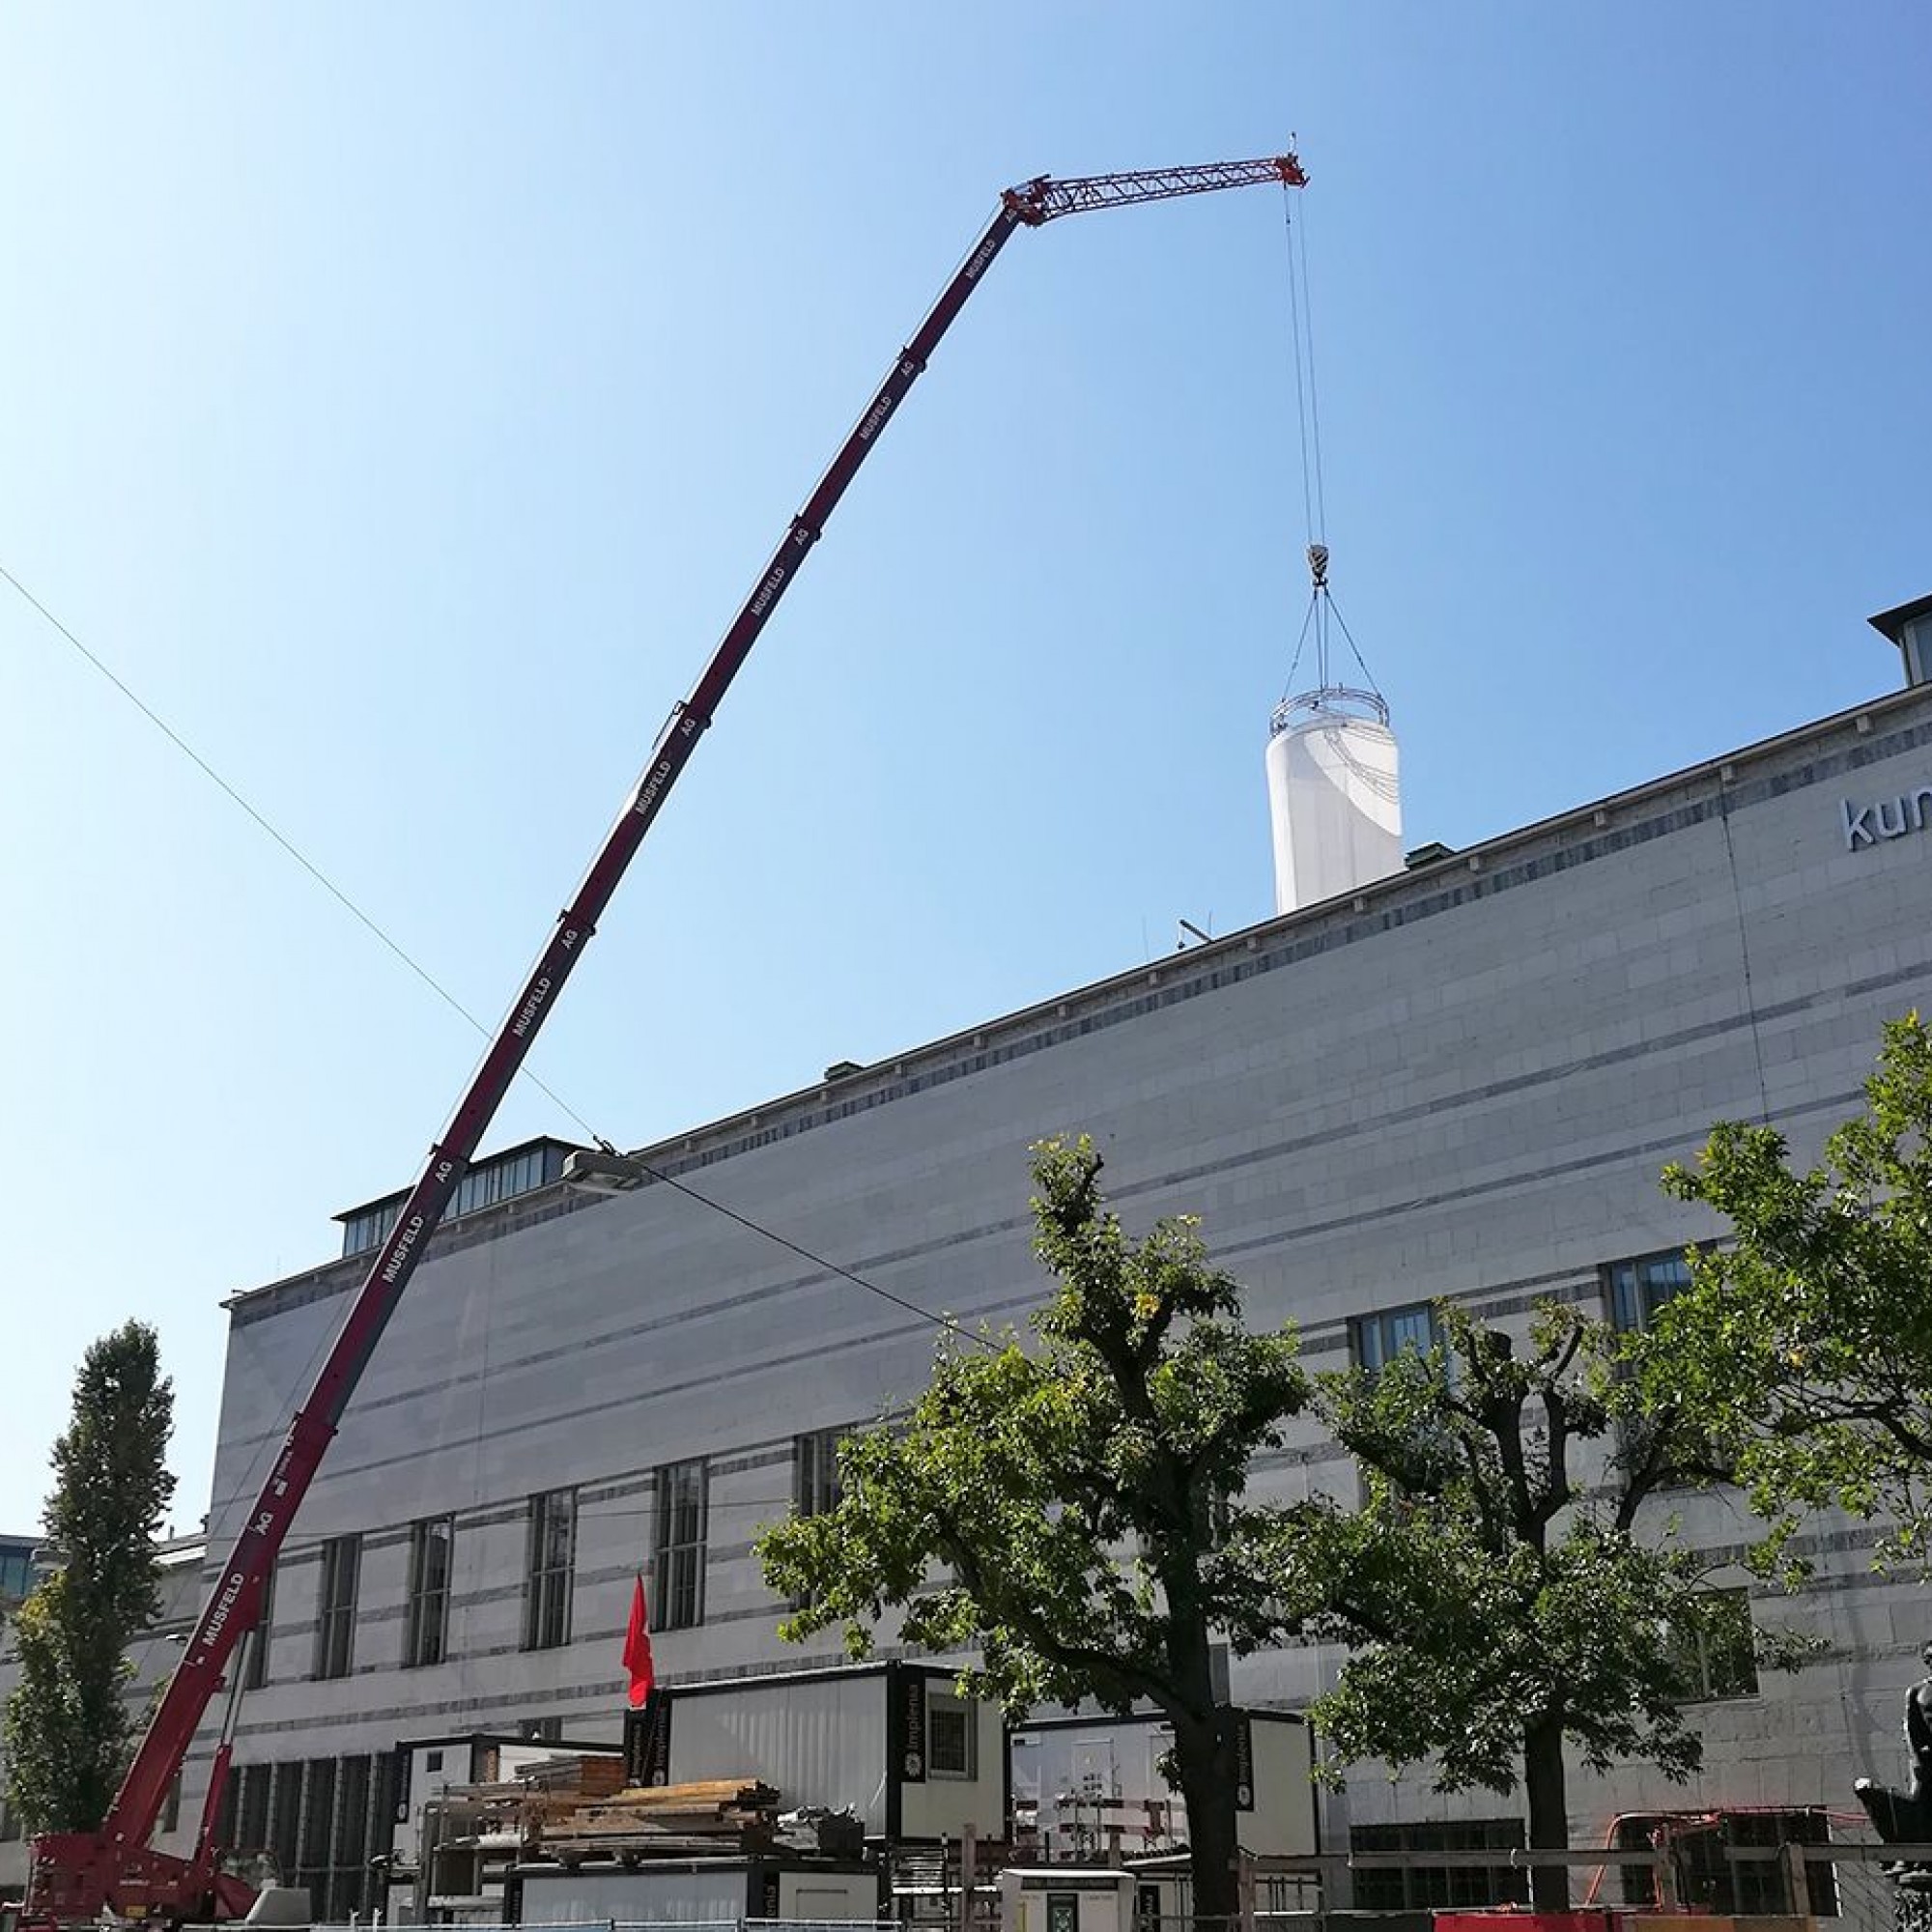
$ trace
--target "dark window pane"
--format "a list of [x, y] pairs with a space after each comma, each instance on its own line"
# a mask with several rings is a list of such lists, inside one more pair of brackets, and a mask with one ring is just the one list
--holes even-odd
[[569, 1642], [574, 1572], [575, 1491], [567, 1490], [544, 1493], [531, 1498], [526, 1604], [525, 1648], [556, 1648]]
[[1678, 1250], [1614, 1263], [1607, 1268], [1611, 1321], [1620, 1331], [1648, 1330], [1662, 1308], [1690, 1283], [1690, 1268], [1684, 1254]]
[[331, 1539], [323, 1545], [316, 1641], [313, 1675], [318, 1678], [339, 1678], [349, 1674], [352, 1662], [359, 1559], [359, 1536], [351, 1535]]
[[1406, 1347], [1424, 1354], [1436, 1346], [1438, 1339], [1433, 1304], [1417, 1303], [1355, 1319], [1350, 1323], [1351, 1353], [1356, 1366], [1373, 1372], [1381, 1369]]
[[1754, 1635], [1747, 1589], [1734, 1588], [1708, 1592], [1703, 1600], [1704, 1620], [1690, 1628], [1669, 1630], [1666, 1639], [1681, 1686], [1679, 1694], [1688, 1702], [1752, 1695], [1758, 1690]]
[[453, 1518], [443, 1517], [417, 1522], [412, 1528], [405, 1662], [417, 1668], [442, 1662], [445, 1657], [453, 1537]]
[[271, 1566], [264, 1585], [262, 1612], [255, 1630], [249, 1638], [243, 1684], [244, 1690], [260, 1690], [269, 1680], [269, 1666], [274, 1610], [275, 1589], [279, 1566]]
[[657, 1473], [656, 1537], [653, 1575], [653, 1622], [660, 1631], [693, 1627], [702, 1620], [702, 1584], [705, 1557], [706, 1464], [701, 1459], [660, 1467]]
[[1504, 1818], [1359, 1826], [1350, 1831], [1350, 1850], [1356, 1853], [1400, 1853], [1406, 1860], [1400, 1866], [1358, 1867], [1353, 1874], [1355, 1905], [1362, 1910], [1417, 1912], [1453, 1907], [1463, 1908], [1527, 1903], [1527, 1871], [1502, 1862], [1495, 1866], [1443, 1866], [1427, 1864], [1425, 1856], [1432, 1851], [1505, 1851], [1524, 1845], [1522, 1822]]

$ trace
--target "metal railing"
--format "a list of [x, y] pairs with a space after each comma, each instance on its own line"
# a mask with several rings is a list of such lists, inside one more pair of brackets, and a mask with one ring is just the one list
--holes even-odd
[[[1641, 1848], [1575, 1847], [1562, 1850], [1505, 1848], [1339, 1852], [1242, 1857], [1238, 1864], [1240, 1911], [1232, 1919], [1186, 1914], [1135, 1914], [1136, 1932], [1282, 1932], [1289, 1920], [1321, 1928], [1332, 1913], [1336, 1879], [1350, 1872], [1532, 1871], [1555, 1867], [1598, 1875], [1590, 1888], [1576, 1888], [1575, 1906], [1598, 1905], [1624, 1915], [1697, 1910], [1683, 1894], [1683, 1868], [1671, 1842]], [[1932, 1932], [1932, 1895], [1900, 1890], [1888, 1868], [1903, 1865], [1932, 1866], [1932, 1844], [1887, 1844], [1863, 1839], [1767, 1846], [1722, 1845], [1717, 1853], [1730, 1865], [1778, 1866], [1783, 1913], [1747, 1912], [1737, 1916], [1819, 1920], [1836, 1932]], [[899, 1918], [889, 1907], [873, 1919], [825, 1920], [744, 1917], [704, 1921], [621, 1918], [527, 1921], [503, 1932], [854, 1932], [865, 1926], [899, 1928]], [[997, 1932], [1000, 1921], [995, 1887], [980, 1884], [965, 1896], [952, 1887], [943, 1915], [918, 1921], [927, 1928], [950, 1926], [960, 1932]], [[1596, 1895], [1605, 1877], [1634, 1870], [1649, 1875], [1653, 1902], [1648, 1908]], [[306, 1932], [379, 1932], [381, 1918], [313, 1923]], [[1313, 1893], [1304, 1903], [1284, 1902], [1289, 1887]], [[1378, 1916], [1368, 1909], [1345, 1913], [1350, 1923]], [[1813, 1901], [1825, 1894], [1832, 1908], [1814, 1912]], [[1429, 1908], [1418, 1906], [1397, 1916], [1413, 1917]]]
[[[1601, 1874], [1647, 1868], [1653, 1882], [1650, 1907], [1630, 1907], [1620, 1898], [1597, 1901], [1617, 1910], [1669, 1913], [1695, 1908], [1683, 1895], [1683, 1869], [1672, 1842], [1626, 1850], [1596, 1847], [1540, 1850], [1518, 1848], [1334, 1853], [1245, 1858], [1241, 1861], [1242, 1932], [1266, 1932], [1269, 1921], [1304, 1916], [1295, 1910], [1269, 1909], [1260, 1904], [1260, 1882], [1271, 1878], [1298, 1878], [1321, 1882], [1326, 1894], [1343, 1873], [1380, 1870], [1523, 1870], [1555, 1867]], [[1746, 1914], [1751, 1917], [1827, 1918], [1846, 1932], [1893, 1932], [1901, 1894], [1886, 1868], [1900, 1865], [1932, 1865], [1932, 1844], [1888, 1844], [1862, 1839], [1770, 1846], [1725, 1845], [1715, 1849], [1724, 1861], [1734, 1865], [1776, 1865], [1780, 1868], [1783, 1914]], [[1814, 1912], [1812, 1900], [1827, 1889], [1834, 1894], [1834, 1911]], [[1932, 1897], [1926, 1898], [1924, 1918], [1932, 1926]]]

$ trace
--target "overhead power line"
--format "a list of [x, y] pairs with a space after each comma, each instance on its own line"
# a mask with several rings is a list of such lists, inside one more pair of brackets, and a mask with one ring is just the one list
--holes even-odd
[[[487, 1041], [493, 1032], [351, 895], [161, 716], [2, 562], [0, 576], [103, 678], [289, 857], [401, 963]], [[590, 1136], [596, 1137], [587, 1121], [526, 1065], [521, 1073]]]
[[[346, 891], [153, 707], [6, 565], [0, 562], [0, 577], [108, 683], [289, 857], [399, 961], [487, 1041], [493, 1032]], [[682, 1195], [809, 1263], [945, 1331], [994, 1347], [988, 1338], [964, 1329], [952, 1318], [931, 1311], [669, 1175], [631, 1156], [619, 1156]], [[615, 1151], [580, 1112], [526, 1065], [521, 1074], [556, 1105], [591, 1140], [610, 1152]]]

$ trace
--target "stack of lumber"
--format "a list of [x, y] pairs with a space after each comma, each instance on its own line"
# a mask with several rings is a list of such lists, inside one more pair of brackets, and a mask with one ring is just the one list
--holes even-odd
[[628, 1862], [650, 1857], [718, 1857], [763, 1852], [773, 1845], [780, 1792], [756, 1780], [720, 1779], [689, 1784], [624, 1788], [603, 1797], [542, 1791], [529, 1794], [522, 1808], [525, 1842], [533, 1855], [572, 1863], [589, 1859], [617, 1859]]
[[556, 1795], [574, 1795], [588, 1799], [608, 1798], [622, 1790], [625, 1782], [624, 1764], [621, 1755], [560, 1755], [519, 1766], [514, 1776], [519, 1785]]

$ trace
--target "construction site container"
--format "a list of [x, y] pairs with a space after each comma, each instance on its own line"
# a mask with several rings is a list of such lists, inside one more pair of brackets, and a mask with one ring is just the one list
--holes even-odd
[[626, 1769], [633, 1783], [664, 1784], [754, 1776], [781, 1790], [785, 1805], [848, 1809], [862, 1821], [867, 1839], [899, 1843], [957, 1838], [970, 1828], [986, 1838], [1001, 1835], [1009, 1809], [1004, 1725], [999, 1707], [957, 1697], [954, 1670], [895, 1661], [873, 1665], [671, 1687], [657, 1691], [645, 1712], [632, 1714], [626, 1725]]

